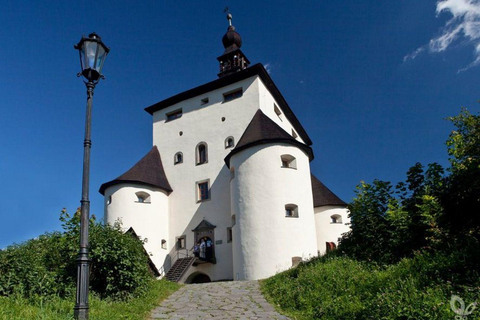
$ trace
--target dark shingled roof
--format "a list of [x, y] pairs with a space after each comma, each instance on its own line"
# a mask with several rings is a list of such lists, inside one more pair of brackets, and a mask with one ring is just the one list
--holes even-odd
[[287, 118], [292, 124], [299, 135], [307, 145], [312, 145], [312, 142], [305, 130], [290, 108], [288, 104], [279, 90], [262, 64], [258, 63], [243, 70], [220, 78], [205, 84], [183, 92], [166, 99], [144, 109], [151, 115], [155, 112], [166, 108], [180, 102], [206, 93], [226, 86], [235, 83], [253, 76], [258, 75], [264, 84], [273, 96], [281, 109]]
[[339, 198], [320, 181], [312, 174], [311, 176], [312, 188], [313, 195], [314, 207], [327, 206], [342, 206], [346, 208], [347, 204]]
[[101, 185], [99, 191], [103, 196], [106, 189], [107, 188], [113, 185], [121, 183], [134, 183], [159, 188], [165, 191], [169, 194], [173, 191], [165, 174], [159, 152], [155, 145], [148, 153], [129, 170], [114, 180]]
[[287, 143], [298, 147], [307, 153], [311, 162], [314, 158], [312, 149], [308, 146], [300, 142], [295, 139], [266, 115], [259, 109], [254, 116], [234, 149], [225, 157], [225, 162], [229, 168], [230, 162], [230, 158], [235, 154], [250, 147], [257, 145], [271, 143]]

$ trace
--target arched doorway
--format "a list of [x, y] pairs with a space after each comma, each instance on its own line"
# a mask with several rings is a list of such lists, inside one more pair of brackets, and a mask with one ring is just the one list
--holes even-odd
[[185, 283], [189, 284], [200, 283], [206, 283], [211, 282], [211, 280], [209, 276], [203, 273], [199, 272], [194, 272], [186, 279]]

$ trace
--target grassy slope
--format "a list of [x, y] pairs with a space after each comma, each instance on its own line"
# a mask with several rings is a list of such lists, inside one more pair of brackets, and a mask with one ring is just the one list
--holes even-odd
[[[458, 276], [447, 274], [453, 270], [448, 258], [437, 256], [420, 255], [412, 259], [404, 259], [398, 264], [382, 268], [373, 264], [363, 263], [343, 257], [328, 257], [318, 258], [270, 278], [261, 282], [262, 290], [269, 301], [285, 314], [295, 319], [416, 319], [454, 319], [455, 315], [450, 308], [451, 295], [456, 294], [464, 299], [466, 306], [475, 301], [480, 302], [480, 280], [475, 276], [473, 283], [465, 279], [459, 282], [470, 285], [459, 285]], [[480, 319], [480, 314], [478, 310], [466, 318], [467, 320]]]
[[[122, 319], [135, 320], [144, 320], [152, 309], [157, 306], [159, 302], [178, 289], [179, 285], [168, 281], [161, 280], [152, 282], [151, 286], [146, 294], [140, 297], [125, 301], [102, 300], [94, 296], [90, 295], [90, 320], [118, 320]], [[54, 320], [66, 320], [73, 319], [73, 310], [75, 298], [63, 299], [56, 297], [27, 299], [16, 297], [0, 297], [0, 320], [27, 320], [31, 319]]]

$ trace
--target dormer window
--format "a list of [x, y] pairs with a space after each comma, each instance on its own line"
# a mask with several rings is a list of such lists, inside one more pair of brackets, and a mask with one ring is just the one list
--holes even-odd
[[204, 142], [202, 142], [198, 144], [196, 148], [196, 164], [199, 165], [204, 164], [208, 162], [208, 155], [207, 144]]
[[176, 110], [166, 114], [166, 120], [167, 122], [170, 121], [177, 119], [181, 117], [183, 113], [182, 114], [182, 109], [177, 109], [179, 110]]
[[174, 162], [175, 166], [177, 164], [183, 163], [183, 154], [181, 152], [177, 152], [174, 157]]
[[234, 146], [234, 138], [232, 137], [228, 137], [225, 141], [225, 147], [226, 149], [231, 148], [235, 147]]
[[224, 100], [224, 102], [226, 102], [239, 98], [243, 96], [243, 89], [241, 88], [228, 92], [223, 94]]
[[281, 160], [282, 168], [290, 168], [295, 169], [297, 168], [296, 161], [295, 157], [294, 157], [291, 155], [286, 154], [281, 156]]
[[150, 196], [148, 193], [141, 191], [136, 193], [137, 198], [137, 202], [140, 203], [151, 203]]

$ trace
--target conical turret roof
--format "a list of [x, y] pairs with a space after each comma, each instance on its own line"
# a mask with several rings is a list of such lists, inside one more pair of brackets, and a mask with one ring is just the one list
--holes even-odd
[[101, 185], [99, 192], [104, 195], [105, 189], [113, 185], [121, 183], [131, 183], [145, 185], [158, 188], [168, 192], [169, 193], [173, 191], [169, 183], [165, 173], [159, 152], [157, 147], [155, 145], [148, 153], [129, 170], [117, 178]]
[[330, 190], [319, 180], [311, 173], [311, 177], [312, 189], [313, 195], [314, 207], [327, 206], [340, 206], [345, 207], [348, 205]]
[[305, 151], [311, 161], [314, 157], [312, 149], [308, 146], [298, 141], [289, 134], [266, 115], [259, 109], [254, 116], [234, 149], [229, 153], [225, 159], [226, 164], [229, 167], [230, 158], [236, 153], [253, 146], [262, 144], [275, 143], [285, 143], [294, 145]]

